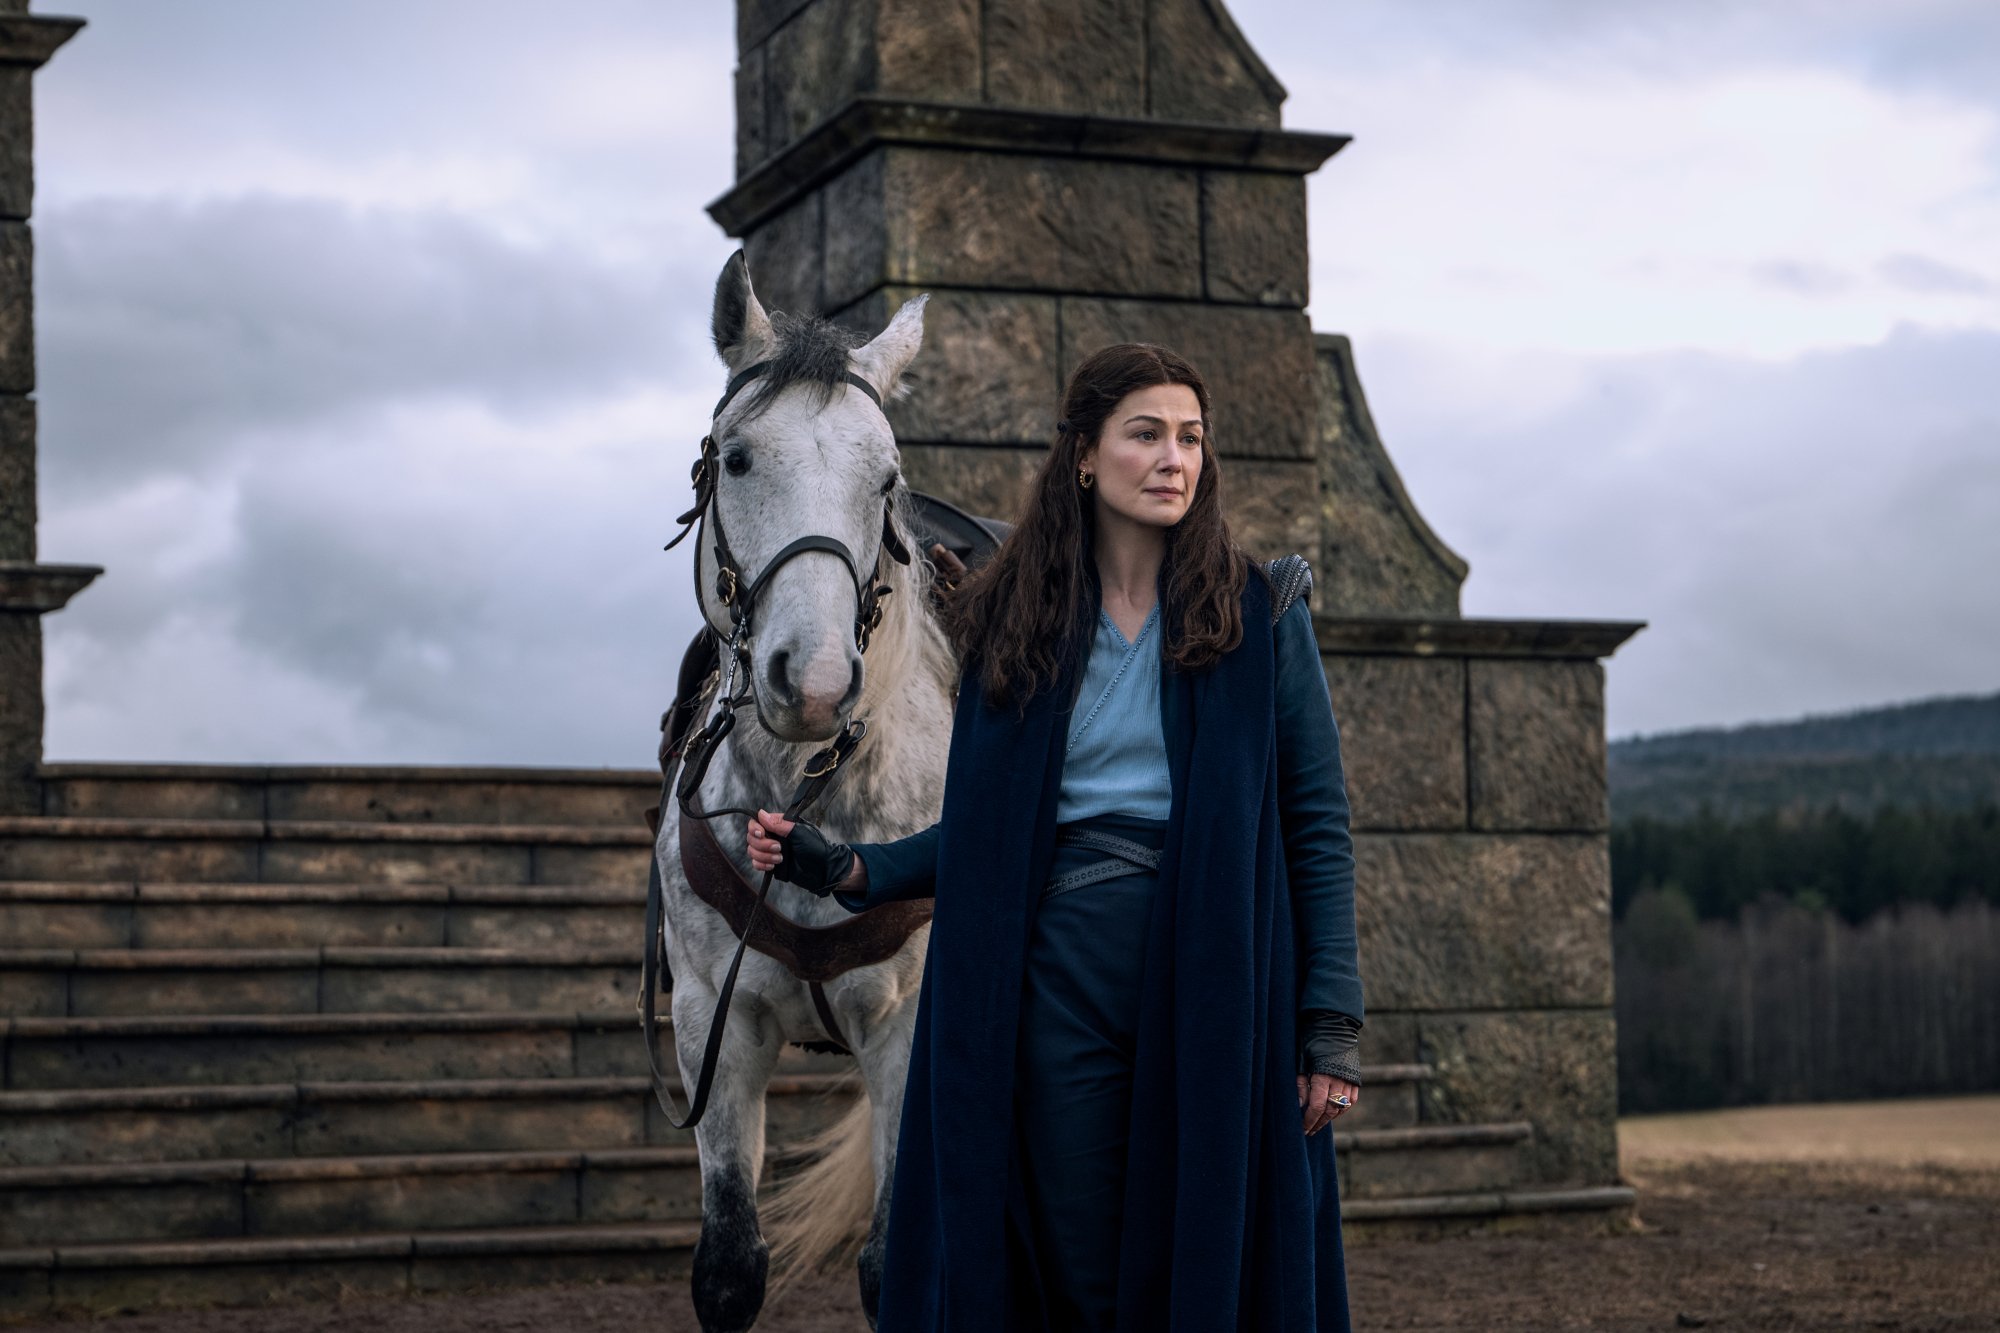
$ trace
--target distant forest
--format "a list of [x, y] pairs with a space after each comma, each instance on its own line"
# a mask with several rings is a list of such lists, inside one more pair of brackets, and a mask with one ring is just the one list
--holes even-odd
[[1933, 700], [1830, 717], [1621, 740], [1609, 746], [1621, 1108], [1628, 1112], [1757, 1102], [1987, 1090], [2000, 1085], [2000, 866], [2000, 695]]

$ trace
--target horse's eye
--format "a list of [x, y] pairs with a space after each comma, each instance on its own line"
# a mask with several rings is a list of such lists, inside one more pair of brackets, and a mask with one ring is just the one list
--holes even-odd
[[724, 466], [729, 475], [742, 475], [750, 469], [750, 459], [747, 451], [740, 449], [733, 449], [724, 454], [723, 460]]
[[886, 496], [892, 492], [899, 477], [898, 473], [892, 472], [885, 481], [881, 489], [881, 493]]

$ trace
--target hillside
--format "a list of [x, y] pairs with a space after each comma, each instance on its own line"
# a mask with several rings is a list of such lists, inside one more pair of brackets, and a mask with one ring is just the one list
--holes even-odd
[[1608, 748], [1612, 812], [1617, 821], [1644, 815], [1669, 820], [1691, 817], [1705, 801], [1717, 814], [1734, 817], [1837, 807], [1859, 814], [1891, 804], [1959, 809], [2000, 800], [2000, 692], [1991, 695], [1947, 697], [1865, 710], [1729, 728], [1706, 728], [1616, 740]]

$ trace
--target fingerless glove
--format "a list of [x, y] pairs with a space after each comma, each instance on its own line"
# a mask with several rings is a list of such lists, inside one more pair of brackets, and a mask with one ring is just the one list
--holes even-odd
[[1357, 1086], [1361, 1086], [1361, 1072], [1357, 1056], [1357, 1049], [1361, 1023], [1350, 1015], [1336, 1011], [1312, 1009], [1300, 1014], [1301, 1074], [1328, 1074]]
[[783, 850], [782, 858], [772, 872], [774, 877], [796, 885], [820, 897], [826, 897], [845, 881], [853, 866], [854, 852], [848, 844], [829, 840], [815, 824], [799, 819], [787, 835], [774, 835]]

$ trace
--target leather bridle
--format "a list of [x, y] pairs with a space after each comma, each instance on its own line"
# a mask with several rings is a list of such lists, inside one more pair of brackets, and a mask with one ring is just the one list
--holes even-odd
[[[730, 649], [719, 675], [715, 710], [704, 724], [664, 757], [661, 799], [654, 821], [656, 833], [673, 801], [692, 819], [706, 819], [729, 813], [755, 817], [758, 811], [743, 807], [695, 808], [699, 790], [715, 752], [734, 726], [737, 710], [755, 701], [746, 668], [741, 693], [736, 692], [736, 675], [750, 664], [749, 642], [757, 597], [784, 562], [808, 551], [824, 551], [842, 559], [856, 585], [857, 609], [854, 625], [857, 650], [864, 653], [882, 618], [882, 599], [894, 591], [881, 577], [884, 554], [908, 566], [911, 554], [894, 527], [890, 499], [884, 498], [882, 535], [868, 588], [862, 588], [858, 565], [848, 547], [836, 538], [816, 533], [787, 542], [747, 583], [727, 541], [716, 496], [720, 450], [714, 439], [714, 426], [739, 389], [768, 370], [770, 362], [758, 362], [733, 375], [716, 405], [691, 473], [696, 503], [675, 520], [684, 527], [664, 548], [670, 550], [690, 533], [714, 524], [717, 567], [713, 590], [730, 615], [731, 625], [726, 635], [709, 620], [701, 577], [701, 537], [693, 560], [695, 592], [708, 631]], [[765, 871], [724, 980], [709, 1027], [701, 1068], [686, 1118], [677, 1118], [656, 1055], [656, 996], [663, 960], [664, 887], [656, 847], [650, 860], [640, 1007], [653, 1091], [670, 1123], [679, 1130], [695, 1127], [705, 1112], [740, 964], [768, 894], [773, 872]], [[868, 731], [866, 719], [852, 717], [830, 743], [810, 756], [783, 815], [795, 821], [816, 801]], [[848, 370], [843, 377], [881, 408], [881, 396], [867, 380]]]

